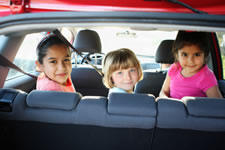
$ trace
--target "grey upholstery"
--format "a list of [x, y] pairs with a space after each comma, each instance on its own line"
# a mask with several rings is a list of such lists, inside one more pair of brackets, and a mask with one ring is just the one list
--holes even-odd
[[79, 34], [77, 34], [74, 42], [73, 45], [79, 52], [98, 53], [101, 53], [101, 43], [100, 38], [97, 32], [92, 30], [82, 30], [77, 33]]
[[75, 107], [78, 103], [80, 99], [80, 95], [78, 94], [61, 92], [51, 91], [42, 91], [42, 92], [34, 90], [27, 96], [26, 102], [28, 106], [28, 107], [35, 108], [41, 108], [52, 109], [67, 110], [71, 110], [75, 108]]
[[81, 98], [80, 94], [76, 93], [63, 92], [47, 91], [37, 91], [35, 90], [28, 94], [20, 91], [19, 91], [13, 102], [12, 107], [12, 112], [8, 113], [0, 112], [0, 118], [7, 118], [7, 120], [13, 120], [30, 121], [34, 121], [50, 123], [72, 123], [74, 120], [74, 113], [77, 105]]
[[181, 100], [165, 98], [158, 98], [157, 101], [158, 110], [157, 121], [156, 127], [154, 135], [154, 141], [152, 144], [152, 149], [155, 150], [167, 149], [174, 150], [188, 150], [192, 149], [197, 150], [212, 150], [210, 149], [224, 150], [225, 148], [224, 142], [225, 134], [225, 124], [224, 109], [225, 99], [203, 98], [196, 98], [186, 97]]
[[[131, 128], [138, 128], [149, 129], [154, 128], [156, 120], [156, 106], [154, 101], [154, 97], [150, 95], [134, 94], [129, 94], [113, 93], [110, 98], [109, 103], [106, 97], [94, 96], [87, 96], [82, 98], [80, 94], [67, 92], [45, 91], [41, 91], [35, 90], [28, 94], [24, 93], [18, 93], [13, 103], [13, 109], [11, 113], [0, 112], [0, 118], [3, 119], [12, 120], [35, 121], [48, 123], [69, 124], [94, 125], [108, 127]], [[121, 104], [119, 108], [116, 108], [120, 102], [121, 100]]]
[[[155, 105], [151, 96], [147, 97], [139, 95], [135, 97], [140, 101], [140, 105], [134, 105], [134, 103], [129, 104], [125, 105], [121, 105], [117, 110], [119, 112], [123, 112], [120, 114], [112, 112], [111, 112], [115, 105], [114, 103], [110, 102], [107, 104], [108, 100], [104, 97], [93, 96], [89, 96], [83, 97], [83, 98], [77, 108], [76, 119], [75, 123], [77, 124], [94, 125], [107, 127], [128, 128], [133, 128], [150, 129], [154, 128], [156, 120], [156, 109]], [[146, 102], [147, 100], [148, 106], [152, 103], [154, 105], [149, 108], [147, 108], [151, 110], [147, 110], [143, 108], [143, 110], [141, 109]], [[115, 94], [111, 99], [110, 97], [110, 101], [114, 101], [114, 97], [115, 98], [121, 94], [122, 93], [115, 93]], [[126, 98], [124, 99], [130, 98], [129, 94], [122, 96], [124, 97], [120, 99]], [[115, 99], [116, 102], [119, 99]], [[132, 113], [131, 110], [135, 110]]]
[[225, 99], [216, 98], [212, 98], [194, 97], [184, 97], [183, 100], [187, 108], [188, 113], [193, 116], [200, 117], [211, 117], [220, 118], [220, 117], [225, 119]]
[[[187, 97], [181, 100], [162, 98], [158, 98], [156, 103], [153, 95], [144, 94], [111, 93], [108, 100], [106, 97], [94, 96], [89, 96], [81, 97], [76, 93], [67, 93], [48, 91], [34, 91], [28, 94], [21, 91], [8, 89], [0, 90], [0, 99], [2, 99], [2, 92], [17, 93], [12, 102], [13, 108], [11, 112], [0, 111], [0, 128], [4, 129], [1, 135], [1, 144], [6, 145], [16, 145], [16, 149], [30, 149], [31, 145], [35, 147], [31, 149], [54, 149], [58, 150], [65, 149], [76, 149], [80, 150], [85, 149], [107, 149], [111, 150], [118, 149], [128, 149], [132, 150], [141, 149], [145, 150], [172, 149], [192, 149], [194, 145], [196, 149], [206, 149], [219, 148], [224, 149], [225, 127], [224, 107], [225, 99], [201, 98], [195, 98]], [[11, 98], [6, 96], [4, 99]]]
[[[136, 85], [134, 91], [136, 93], [141, 93], [152, 94], [156, 97], [158, 97], [164, 81], [166, 76], [167, 71], [144, 71], [143, 74], [143, 80], [139, 81]], [[161, 42], [157, 50], [155, 58], [155, 61], [158, 63], [172, 64], [174, 60], [174, 58], [171, 51], [172, 51], [173, 41], [175, 40], [165, 40]]]
[[166, 129], [170, 128], [175, 129], [187, 129], [202, 131], [225, 131], [225, 118], [224, 114], [225, 112], [224, 108], [225, 104], [225, 99], [203, 98], [196, 98], [186, 97], [181, 100], [161, 98], [158, 98], [157, 103], [158, 107], [157, 126], [157, 127], [162, 128], [166, 128]]
[[111, 93], [109, 96], [108, 111], [110, 114], [121, 115], [129, 115], [142, 116], [146, 116], [155, 117], [156, 115], [156, 109], [155, 100], [154, 96], [150, 95], [142, 94], [137, 94], [119, 93]]
[[[6, 146], [9, 144], [14, 148], [20, 150], [27, 150], [31, 148], [35, 150], [42, 149], [51, 149], [60, 150], [65, 148], [70, 150], [75, 149], [79, 150], [88, 149], [97, 149], [102, 150], [106, 149], [110, 150], [119, 149], [128, 149], [133, 150], [140, 149], [147, 150], [150, 148], [153, 128], [155, 127], [156, 121], [156, 109], [153, 97], [149, 96], [137, 95], [132, 99], [136, 98], [142, 103], [139, 105], [131, 105], [120, 107], [124, 112], [125, 113], [120, 115], [107, 113], [108, 108], [113, 106], [108, 104], [108, 100], [106, 97], [92, 96], [88, 96], [81, 98], [79, 94], [66, 92], [42, 91], [33, 91], [29, 94], [18, 91], [15, 91], [17, 94], [13, 102], [13, 107], [12, 112], [6, 112], [0, 111], [0, 128], [5, 130], [1, 134], [1, 145]], [[146, 105], [144, 110], [138, 111], [147, 101], [153, 106], [149, 108], [154, 110], [145, 110], [148, 109]], [[125, 112], [127, 110], [137, 110], [131, 114]], [[130, 97], [129, 95], [124, 95], [122, 99], [126, 99]], [[0, 96], [2, 92], [0, 89]], [[151, 114], [149, 116], [145, 114]]]
[[0, 89], [1, 100], [2, 98], [2, 93], [12, 92], [16, 93], [16, 97], [9, 97], [7, 98], [11, 99], [12, 103], [10, 105], [12, 109], [11, 108], [11, 112], [6, 113], [5, 111], [0, 111], [0, 119], [12, 120], [16, 119], [14, 120], [25, 118], [23, 117], [24, 109], [27, 107], [25, 106], [26, 102], [25, 102], [27, 95], [28, 94], [24, 92], [19, 90], [13, 89], [3, 88], [5, 89]]

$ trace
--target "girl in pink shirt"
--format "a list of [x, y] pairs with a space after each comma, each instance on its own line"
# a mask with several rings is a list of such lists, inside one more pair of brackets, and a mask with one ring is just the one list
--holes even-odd
[[38, 59], [36, 62], [36, 64], [38, 68], [41, 72], [39, 76], [38, 76], [36, 88], [37, 90], [58, 91], [71, 92], [75, 92], [75, 89], [72, 83], [71, 78], [72, 65], [71, 62], [71, 55], [69, 47], [60, 40], [56, 35], [52, 34], [50, 34], [50, 35], [46, 37], [41, 41], [37, 47], [37, 55]]
[[168, 97], [180, 99], [185, 96], [204, 97], [208, 97], [223, 98], [219, 90], [216, 78], [213, 72], [207, 67], [206, 62], [207, 58], [209, 54], [209, 50], [207, 45], [207, 41], [203, 33], [199, 32], [190, 32], [180, 31], [174, 43], [173, 52], [177, 62], [172, 65], [169, 70], [160, 93], [160, 97]]

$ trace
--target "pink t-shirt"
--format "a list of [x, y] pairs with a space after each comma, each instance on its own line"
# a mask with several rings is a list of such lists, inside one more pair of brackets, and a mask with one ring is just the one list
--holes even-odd
[[216, 78], [213, 72], [209, 69], [207, 65], [204, 66], [199, 72], [194, 75], [190, 77], [183, 77], [181, 73], [182, 69], [181, 65], [178, 63], [174, 63], [170, 68], [168, 71], [168, 74], [170, 78], [170, 97], [180, 99], [185, 96], [203, 97], [207, 97], [206, 93], [205, 92], [210, 88], [214, 86], [218, 85], [217, 82]]
[[75, 92], [75, 89], [72, 83], [71, 78], [69, 78], [67, 79], [67, 83], [66, 85], [62, 85], [50, 79], [43, 74], [45, 73], [42, 73], [38, 76], [36, 88], [38, 90], [51, 91], [55, 91], [70, 92]]

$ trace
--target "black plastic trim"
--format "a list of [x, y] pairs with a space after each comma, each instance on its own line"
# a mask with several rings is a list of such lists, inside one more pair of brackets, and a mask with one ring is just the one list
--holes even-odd
[[5, 17], [0, 18], [0, 28], [2, 28], [14, 25], [30, 24], [59, 23], [82, 23], [100, 22], [105, 23], [109, 22], [128, 23], [146, 23], [176, 25], [189, 25], [203, 27], [225, 27], [225, 16], [219, 15], [200, 14], [182, 13], [159, 13], [153, 12], [155, 13], [149, 12], [49, 12], [47, 13], [41, 13], [25, 14], [13, 15]]

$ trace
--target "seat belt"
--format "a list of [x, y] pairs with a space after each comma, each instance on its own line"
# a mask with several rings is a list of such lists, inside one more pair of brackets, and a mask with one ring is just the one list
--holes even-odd
[[103, 77], [104, 75], [102, 71], [101, 71], [89, 61], [86, 57], [82, 56], [82, 54], [74, 47], [72, 45], [61, 33], [58, 29], [57, 29], [53, 31], [54, 34], [67, 45], [73, 49], [77, 54], [88, 62], [88, 64], [92, 66], [100, 75], [101, 76]]
[[20, 68], [7, 59], [7, 58], [0, 54], [0, 65], [3, 66], [11, 68], [16, 70], [22, 73], [31, 77], [35, 79], [37, 79], [37, 76], [30, 74], [25, 72]]

